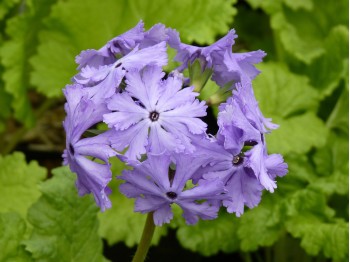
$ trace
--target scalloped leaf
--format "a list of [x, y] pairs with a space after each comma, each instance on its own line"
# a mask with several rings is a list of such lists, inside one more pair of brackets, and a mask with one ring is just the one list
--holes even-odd
[[26, 217], [28, 208], [38, 199], [41, 194], [38, 188], [38, 184], [46, 177], [46, 168], [40, 167], [36, 161], [32, 161], [27, 164], [23, 153], [17, 152], [13, 154], [5, 156], [0, 156], [0, 190], [2, 195], [0, 205], [0, 212], [7, 212], [11, 211], [18, 212], [23, 218]]
[[24, 242], [26, 246], [26, 250], [30, 251], [35, 261], [106, 261], [102, 254], [102, 241], [98, 235], [98, 224], [97, 215], [98, 209], [92, 197], [79, 197], [74, 184], [75, 176], [66, 166], [53, 170], [54, 176], [41, 185], [42, 197], [29, 209], [28, 216], [28, 220], [33, 226], [33, 231], [31, 237]]

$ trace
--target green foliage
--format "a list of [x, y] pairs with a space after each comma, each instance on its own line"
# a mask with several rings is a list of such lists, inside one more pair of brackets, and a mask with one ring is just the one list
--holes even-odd
[[75, 177], [65, 166], [54, 170], [54, 177], [42, 184], [41, 189], [42, 195], [38, 201], [31, 207], [28, 213], [28, 220], [34, 227], [31, 237], [25, 241], [26, 249], [31, 252], [35, 261], [106, 261], [102, 255], [102, 242], [98, 235], [97, 207], [92, 198], [88, 197], [79, 198], [76, 189], [74, 185]]
[[281, 204], [275, 204], [279, 202], [274, 199], [275, 196], [271, 196], [265, 195], [263, 201], [258, 208], [253, 209], [246, 212], [240, 219], [240, 226], [238, 230], [238, 235], [241, 240], [240, 246], [243, 251], [252, 251], [256, 250], [260, 246], [270, 246], [277, 241], [278, 238], [282, 235], [283, 231], [283, 224], [281, 218]]
[[2, 20], [13, 7], [21, 1], [19, 0], [4, 0], [0, 2], [0, 21]]
[[18, 214], [13, 212], [7, 213], [0, 213], [0, 261], [7, 262], [28, 262], [33, 261], [30, 256], [25, 250], [23, 245], [20, 244], [23, 239], [25, 234], [26, 229], [26, 225], [24, 220]]
[[32, 161], [28, 164], [26, 163], [24, 155], [21, 153], [18, 152], [4, 157], [0, 156], [0, 189], [1, 193], [0, 212], [8, 212], [12, 211], [17, 212], [24, 218], [30, 205], [38, 199], [40, 195], [40, 192], [37, 186], [39, 182], [43, 180], [46, 176], [46, 170], [38, 165], [36, 161]]
[[29, 79], [31, 67], [29, 63], [29, 58], [35, 53], [37, 40], [37, 36], [36, 32], [42, 27], [42, 20], [49, 12], [51, 5], [55, 0], [45, 1], [41, 0], [30, 6], [24, 6], [24, 11], [19, 15], [7, 20], [6, 33], [10, 40], [4, 42], [0, 49], [1, 62], [6, 70], [2, 76], [5, 83], [5, 90], [12, 95], [12, 106], [14, 110], [16, 119], [22, 122], [27, 126], [32, 126], [34, 123], [34, 117], [31, 105], [27, 95], [29, 88]]
[[294, 74], [289, 71], [284, 64], [268, 63], [260, 66], [259, 68], [262, 72], [253, 83], [255, 89], [255, 93], [261, 109], [264, 115], [280, 125], [280, 128], [274, 131], [271, 135], [267, 135], [267, 143], [271, 152], [278, 152], [283, 154], [294, 153], [302, 154], [307, 152], [313, 147], [320, 147], [325, 144], [328, 130], [322, 120], [317, 117], [315, 113], [319, 103], [318, 92], [310, 85], [307, 77]]
[[10, 110], [11, 106], [11, 97], [9, 94], [8, 95], [4, 89], [3, 84], [4, 83], [0, 82], [0, 103], [2, 106], [0, 112], [0, 134], [5, 128], [5, 124], [6, 120], [9, 116], [11, 112]]
[[303, 216], [299, 216], [299, 217], [292, 220], [287, 224], [287, 228], [291, 233], [294, 237], [302, 237], [301, 245], [308, 253], [312, 255], [316, 255], [322, 251], [326, 257], [344, 261], [348, 258], [349, 238], [349, 224], [344, 221], [337, 221], [337, 223], [325, 223], [314, 218], [308, 218]]
[[238, 219], [229, 214], [225, 210], [216, 220], [199, 221], [196, 225], [192, 226], [188, 226], [184, 225], [180, 226], [177, 232], [178, 239], [183, 246], [189, 250], [196, 251], [206, 256], [209, 256], [217, 253], [220, 251], [227, 252], [225, 253], [233, 252], [239, 249], [239, 240], [237, 235], [238, 225]]

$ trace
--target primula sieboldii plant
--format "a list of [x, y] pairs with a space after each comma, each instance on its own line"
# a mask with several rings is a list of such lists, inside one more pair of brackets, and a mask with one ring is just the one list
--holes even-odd
[[[76, 185], [80, 196], [91, 192], [102, 211], [111, 207], [108, 184], [113, 178], [109, 162], [110, 157], [117, 157], [131, 167], [116, 178], [124, 181], [120, 187], [121, 193], [130, 198], [135, 198], [135, 212], [148, 213], [151, 223], [159, 226], [170, 222], [173, 217], [171, 206], [178, 205], [183, 211], [183, 216], [187, 224], [195, 224], [199, 219], [208, 220], [215, 219], [221, 207], [238, 216], [243, 215], [245, 206], [252, 208], [259, 204], [263, 189], [273, 193], [276, 188], [276, 177], [287, 175], [287, 165], [280, 154], [268, 154], [265, 136], [278, 126], [262, 115], [253, 92], [253, 79], [261, 72], [254, 67], [266, 54], [261, 50], [243, 53], [232, 53], [232, 47], [237, 37], [234, 30], [210, 46], [198, 47], [182, 43], [177, 31], [158, 23], [146, 32], [143, 23], [139, 22], [136, 26], [127, 32], [114, 38], [98, 50], [91, 49], [83, 51], [76, 57], [79, 72], [72, 78], [73, 83], [64, 88], [66, 100], [65, 109], [67, 114], [64, 124], [66, 135], [66, 148], [63, 155], [64, 161], [77, 176]], [[208, 107], [218, 104], [217, 134], [209, 134], [208, 130], [211, 124], [204, 121]], [[220, 88], [208, 101], [200, 101], [199, 95], [209, 78]], [[176, 50], [175, 60], [180, 65], [170, 73], [163, 70], [168, 63], [168, 48]], [[93, 137], [85, 134], [102, 122], [108, 126], [107, 130], [95, 132]]]

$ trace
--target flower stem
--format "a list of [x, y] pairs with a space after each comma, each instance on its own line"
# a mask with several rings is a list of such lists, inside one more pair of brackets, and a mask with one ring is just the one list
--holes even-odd
[[145, 260], [148, 250], [150, 246], [153, 235], [155, 230], [155, 226], [153, 220], [153, 212], [149, 212], [147, 216], [141, 239], [134, 257], [132, 261], [133, 262], [142, 262]]

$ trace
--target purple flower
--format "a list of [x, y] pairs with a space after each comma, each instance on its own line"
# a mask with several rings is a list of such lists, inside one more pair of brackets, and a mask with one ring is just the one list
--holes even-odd
[[251, 81], [250, 80], [246, 81], [242, 81], [241, 83], [236, 84], [236, 90], [233, 91], [233, 95], [239, 104], [241, 108], [243, 113], [244, 113], [251, 124], [262, 133], [269, 133], [269, 130], [276, 129], [279, 127], [277, 124], [272, 123], [270, 118], [265, 118], [262, 113], [260, 109], [257, 101], [255, 97]]
[[118, 88], [122, 80], [129, 70], [136, 69], [140, 70], [147, 65], [163, 66], [167, 64], [166, 41], [143, 49], [136, 47], [127, 55], [117, 60], [112, 64], [106, 65], [102, 65], [96, 68], [88, 65], [82, 68], [80, 73], [74, 77], [75, 81], [80, 84], [86, 86], [90, 96], [96, 101], [100, 101], [110, 97], [119, 90]]
[[[63, 154], [64, 164], [69, 165], [71, 170], [77, 174], [77, 178], [76, 185], [80, 196], [90, 193], [93, 193], [96, 202], [100, 207], [102, 211], [111, 207], [111, 203], [107, 196], [110, 192], [107, 186], [112, 177], [108, 160], [112, 156], [116, 155], [116, 152], [110, 148], [108, 140], [110, 132], [106, 132], [97, 136], [88, 138], [81, 138], [84, 132], [93, 125], [101, 121], [104, 113], [108, 112], [106, 107], [102, 105], [97, 106], [94, 102], [89, 99], [87, 93], [81, 85], [68, 85], [64, 91], [67, 101], [65, 108], [67, 116], [63, 124], [66, 134], [66, 148]], [[92, 157], [103, 161], [104, 164], [95, 162], [86, 157]]]
[[212, 58], [213, 53], [223, 53], [227, 50], [231, 51], [234, 40], [237, 36], [234, 29], [230, 30], [227, 35], [219, 40], [215, 43], [209, 46], [205, 47], [199, 47], [181, 43], [180, 39], [179, 34], [176, 30], [172, 29], [168, 29], [167, 33], [169, 37], [168, 44], [173, 48], [177, 50], [177, 54], [174, 60], [182, 63], [178, 70], [181, 71], [188, 67], [189, 63], [192, 64], [198, 58], [202, 66], [202, 71], [206, 68], [211, 68], [213, 63]]
[[152, 27], [148, 32], [144, 32], [144, 24], [141, 20], [135, 27], [124, 33], [112, 39], [104, 46], [98, 50], [92, 49], [85, 50], [80, 53], [76, 58], [76, 63], [79, 64], [78, 70], [82, 69], [83, 67], [88, 66], [97, 68], [100, 66], [111, 64], [117, 60], [115, 56], [124, 56], [131, 52], [137, 45], [139, 49], [141, 49], [155, 45], [159, 43], [167, 40], [166, 30], [165, 26], [161, 24], [157, 24]]
[[200, 102], [195, 98], [198, 94], [193, 92], [193, 87], [182, 88], [182, 78], [175, 76], [168, 76], [167, 80], [162, 80], [164, 74], [160, 68], [155, 66], [150, 66], [141, 71], [135, 70], [131, 70], [126, 77], [127, 86], [124, 92], [116, 94], [109, 100], [108, 107], [112, 112], [104, 115], [104, 121], [110, 128], [114, 128], [116, 132], [114, 136], [111, 140], [113, 148], [117, 150], [123, 150], [127, 147], [129, 148], [125, 154], [128, 158], [135, 159], [140, 158], [140, 155], [149, 152], [155, 153], [170, 152], [193, 152], [194, 148], [189, 137], [191, 134], [200, 135], [205, 134], [206, 128], [206, 124], [198, 118], [206, 115], [206, 107], [204, 102]]
[[213, 53], [213, 62], [214, 66], [213, 70], [214, 72], [212, 78], [218, 85], [222, 87], [229, 83], [236, 83], [253, 79], [261, 72], [253, 65], [261, 62], [266, 53], [260, 50], [244, 53], [232, 53], [231, 50], [226, 50], [225, 52], [217, 53]]
[[261, 193], [264, 188], [273, 193], [276, 184], [274, 180], [276, 176], [284, 176], [287, 172], [287, 164], [283, 162], [282, 156], [274, 154], [268, 156], [262, 144], [257, 144], [247, 151], [242, 153], [243, 146], [238, 154], [236, 150], [225, 149], [223, 145], [214, 140], [203, 139], [195, 142], [197, 150], [195, 154], [203, 156], [210, 156], [209, 164], [199, 167], [193, 175], [194, 182], [203, 179], [207, 180], [216, 179], [220, 179], [224, 184], [230, 199], [223, 200], [223, 204], [229, 213], [235, 213], [238, 217], [243, 214], [245, 205], [252, 208], [258, 205], [261, 199]]
[[220, 142], [226, 148], [224, 149], [229, 149], [236, 154], [240, 152], [246, 142], [255, 144], [261, 141], [261, 135], [260, 131], [253, 126], [242, 110], [240, 104], [237, 100], [237, 96], [228, 99], [227, 103], [222, 104], [220, 107], [220, 111], [218, 115], [218, 123], [219, 129], [217, 134], [217, 138]]
[[176, 165], [176, 171], [170, 170], [171, 161], [170, 157], [166, 155], [149, 155], [147, 160], [138, 165], [133, 165], [133, 171], [124, 171], [120, 178], [127, 182], [120, 186], [120, 191], [129, 198], [136, 198], [135, 207], [135, 211], [143, 213], [154, 212], [153, 217], [155, 224], [159, 226], [165, 223], [169, 223], [173, 216], [171, 205], [176, 204], [182, 208], [184, 217], [187, 224], [193, 224], [197, 223], [198, 219], [208, 220], [216, 218], [220, 206], [214, 204], [219, 200], [226, 199], [225, 192], [223, 183], [219, 179], [215, 179], [208, 181], [202, 181], [197, 185], [190, 189], [184, 190], [186, 183], [191, 177], [193, 173], [202, 163], [203, 159], [190, 157], [190, 155], [179, 154], [174, 156]]

